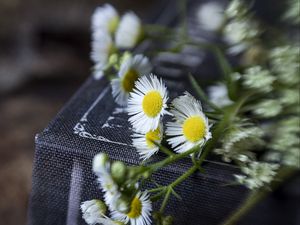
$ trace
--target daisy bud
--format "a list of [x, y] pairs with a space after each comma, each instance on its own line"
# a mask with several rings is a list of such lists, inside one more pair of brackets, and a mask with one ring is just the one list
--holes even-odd
[[114, 161], [111, 167], [111, 172], [112, 176], [117, 183], [121, 183], [125, 179], [127, 170], [126, 166], [123, 162], [119, 161], [115, 161], [115, 163]]
[[113, 66], [117, 64], [118, 60], [118, 54], [115, 53], [113, 54], [109, 57], [108, 64], [108, 65]]
[[81, 207], [80, 205], [83, 215], [83, 219], [89, 224], [93, 224], [98, 223], [99, 220], [104, 217], [107, 210], [107, 208], [105, 204], [100, 200], [94, 199], [95, 200], [86, 201], [81, 204]]
[[173, 217], [171, 216], [167, 216], [163, 218], [162, 225], [172, 225], [173, 223]]
[[108, 162], [109, 164], [109, 159], [107, 155], [104, 153], [100, 153], [96, 155], [93, 160], [93, 171], [96, 173], [103, 171], [103, 169]]
[[120, 60], [120, 64], [124, 63], [125, 62], [132, 57], [133, 57], [131, 53], [127, 51], [125, 51], [121, 57]]
[[152, 174], [148, 171], [143, 173], [143, 177], [146, 179], [150, 177], [151, 175]]

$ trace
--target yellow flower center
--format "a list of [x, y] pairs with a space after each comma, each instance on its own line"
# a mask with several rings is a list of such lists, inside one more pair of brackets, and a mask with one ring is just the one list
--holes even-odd
[[159, 126], [156, 130], [147, 132], [145, 136], [146, 140], [146, 143], [149, 148], [153, 148], [155, 144], [153, 142], [159, 141], [160, 139], [160, 131]]
[[193, 116], [186, 119], [183, 124], [183, 133], [186, 139], [191, 142], [196, 142], [204, 138], [205, 134], [206, 127], [205, 122], [203, 118], [199, 116]]
[[131, 69], [129, 70], [128, 70], [126, 74], [125, 74], [123, 79], [122, 81], [122, 85], [123, 89], [127, 92], [131, 92], [133, 90], [135, 82], [138, 78], [139, 76], [136, 70]]
[[163, 104], [163, 100], [159, 92], [157, 91], [149, 91], [144, 97], [142, 104], [143, 110], [146, 115], [153, 118], [157, 116], [160, 112], [162, 110]]
[[135, 197], [134, 196], [133, 202], [132, 200], [131, 205], [129, 213], [126, 215], [130, 218], [136, 218], [140, 216], [142, 211], [142, 204], [139, 198]]

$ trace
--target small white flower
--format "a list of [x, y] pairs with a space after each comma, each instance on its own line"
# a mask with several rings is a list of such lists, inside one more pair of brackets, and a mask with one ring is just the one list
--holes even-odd
[[81, 204], [81, 207], [80, 205], [83, 214], [83, 218], [89, 225], [93, 225], [99, 223], [104, 218], [106, 211], [106, 207], [104, 203], [100, 200], [99, 200], [93, 199], [95, 200], [86, 201]]
[[186, 151], [193, 147], [199, 145], [203, 145], [207, 140], [211, 138], [211, 134], [209, 130], [210, 126], [209, 126], [207, 117], [203, 114], [201, 103], [188, 93], [186, 91], [185, 95], [179, 97], [173, 100], [172, 104], [174, 108], [171, 111], [175, 118], [175, 122], [169, 122], [167, 125], [166, 134], [172, 137], [167, 140], [170, 145], [174, 148], [177, 153], [181, 153]]
[[228, 106], [228, 105], [232, 104], [232, 102], [229, 98], [228, 96], [228, 92], [227, 88], [225, 84], [221, 83], [222, 84], [219, 84], [211, 86], [208, 87], [208, 95], [211, 102], [220, 107]]
[[262, 117], [267, 118], [277, 116], [282, 111], [282, 107], [281, 103], [277, 100], [271, 99], [267, 99], [269, 100], [264, 100], [260, 102], [253, 106], [253, 110], [254, 114], [255, 114]]
[[155, 130], [158, 126], [159, 123], [162, 116], [167, 113], [166, 109], [167, 105], [168, 95], [166, 87], [164, 83], [155, 76], [151, 74], [150, 76], [144, 76], [139, 79], [135, 84], [135, 89], [130, 94], [128, 102], [128, 113], [130, 116], [129, 120], [133, 127], [136, 131], [141, 133], [145, 133], [151, 130]]
[[267, 70], [263, 69], [259, 66], [256, 66], [248, 68], [243, 76], [243, 85], [247, 88], [255, 90], [262, 92], [270, 92], [272, 89], [272, 85], [276, 78], [270, 74], [271, 73]]
[[104, 198], [105, 202], [109, 207], [110, 210], [114, 210], [116, 206], [116, 202], [117, 200], [120, 196], [121, 195], [118, 189], [118, 186], [112, 177], [111, 172], [111, 165], [106, 155], [102, 153], [98, 153], [94, 158], [93, 163], [93, 170], [96, 175], [97, 175], [98, 179], [97, 179], [103, 192], [104, 192]]
[[130, 205], [130, 209], [128, 213], [124, 213], [117, 211], [113, 211], [111, 215], [113, 216], [111, 217], [119, 221], [122, 221], [127, 224], [129, 222], [131, 223], [129, 224], [140, 225], [150, 225], [151, 223], [150, 214], [151, 216], [152, 206], [150, 199], [149, 201], [149, 196], [147, 192], [139, 192], [133, 199]]
[[100, 30], [104, 31], [108, 31], [109, 33], [113, 33], [116, 29], [119, 21], [119, 17], [118, 13], [115, 9], [114, 7], [109, 4], [105, 4], [105, 5], [101, 7], [97, 7], [93, 15], [92, 16], [92, 28], [93, 32], [96, 32]]
[[130, 56], [127, 57], [122, 63], [120, 67], [120, 69], [118, 73], [118, 78], [112, 80], [111, 84], [112, 86], [112, 94], [118, 104], [122, 106], [126, 106], [128, 101], [129, 93], [132, 92], [135, 83], [140, 76], [143, 75], [149, 74], [152, 68], [152, 67], [147, 57], [145, 57], [142, 55], [135, 55], [134, 57]]
[[92, 165], [93, 167], [93, 172], [97, 175], [104, 173], [107, 173], [108, 169], [109, 171], [110, 163], [108, 157], [105, 153], [99, 153], [94, 156]]
[[257, 148], [263, 144], [262, 137], [264, 133], [263, 130], [258, 127], [253, 126], [245, 127], [241, 126], [237, 126], [237, 127], [227, 130], [225, 135], [221, 142], [222, 142], [222, 147], [214, 150], [215, 153], [222, 156], [223, 161], [227, 162], [231, 162], [232, 160], [242, 162], [249, 161], [247, 160], [254, 157], [253, 153], [249, 150], [255, 147]]
[[208, 2], [205, 4], [200, 6], [200, 7], [197, 12], [197, 15], [196, 15], [200, 25], [206, 30], [211, 31], [217, 31], [222, 26], [224, 19], [224, 7], [220, 4], [217, 2]]
[[278, 79], [283, 83], [289, 85], [293, 85], [296, 83], [300, 82], [299, 69], [300, 69], [299, 58], [300, 46], [298, 45], [289, 45], [285, 46], [280, 46], [275, 48], [270, 51], [270, 62], [272, 71], [278, 75]]
[[278, 164], [274, 164], [259, 162], [254, 161], [250, 163], [249, 164], [242, 167], [242, 172], [246, 175], [235, 175], [235, 177], [238, 183], [243, 184], [250, 189], [255, 189], [260, 188], [268, 184], [272, 181], [274, 177], [277, 173], [276, 171], [278, 170], [279, 166]]
[[104, 70], [110, 55], [114, 52], [114, 45], [111, 37], [106, 31], [100, 30], [95, 32], [92, 35], [92, 47], [91, 58], [95, 64], [94, 70], [94, 77], [97, 79], [101, 78], [103, 74], [103, 70]]
[[142, 27], [141, 22], [137, 15], [133, 12], [129, 12], [122, 16], [120, 23], [116, 32], [115, 40], [116, 42], [117, 47], [127, 49], [133, 48], [138, 42], [141, 37], [142, 33]]
[[299, 25], [300, 23], [300, 1], [298, 0], [289, 0], [287, 4], [288, 4], [288, 7], [283, 17], [283, 19], [284, 19], [290, 22], [295, 25]]
[[242, 19], [233, 20], [227, 24], [226, 25], [223, 32], [224, 32], [224, 37], [225, 41], [229, 43], [231, 46], [228, 51], [232, 54], [237, 54], [245, 50], [257, 37], [260, 33], [260, 31], [256, 22], [251, 20], [247, 18]]
[[232, 18], [241, 17], [245, 16], [248, 12], [248, 6], [247, 8], [243, 1], [239, 0], [232, 0], [228, 5], [225, 11], [227, 18]]
[[148, 131], [146, 134], [134, 133], [133, 136], [133, 144], [137, 150], [140, 155], [140, 158], [144, 160], [148, 159], [149, 158], [159, 150], [159, 147], [154, 144], [153, 142], [159, 143], [160, 144], [162, 140], [163, 136], [163, 129], [162, 124], [159, 124], [159, 125], [156, 129], [152, 131]]

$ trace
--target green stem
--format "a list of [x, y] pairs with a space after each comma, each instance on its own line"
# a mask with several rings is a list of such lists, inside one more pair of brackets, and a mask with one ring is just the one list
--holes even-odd
[[170, 197], [172, 190], [169, 188], [168, 188], [165, 196], [161, 206], [160, 208], [160, 212], [163, 213], [164, 210]]
[[185, 180], [190, 176], [198, 169], [198, 165], [195, 165], [193, 166], [183, 174], [179, 177], [173, 182], [172, 183], [165, 187], [167, 191], [161, 206], [160, 211], [162, 214], [164, 210], [170, 197], [174, 187], [176, 186]]
[[160, 186], [162, 187], [153, 188], [148, 190], [149, 193], [156, 192], [160, 191], [166, 187], [164, 186]]
[[195, 165], [193, 166], [183, 174], [179, 177], [173, 182], [169, 185], [172, 189], [173, 188], [182, 182], [190, 176], [197, 170], [199, 166], [197, 165]]
[[[252, 191], [241, 206], [231, 215], [229, 217], [222, 225], [233, 225], [235, 224], [252, 209], [255, 205], [261, 201], [271, 193], [268, 189], [264, 188], [263, 188], [256, 190]], [[279, 170], [279, 171], [276, 177], [272, 183], [271, 184], [271, 189], [274, 190], [278, 188], [283, 182], [285, 180], [289, 178], [297, 172], [297, 170], [293, 168], [288, 167], [284, 167]]]
[[187, 23], [187, 1], [185, 0], [179, 0], [177, 1], [178, 5], [179, 12], [181, 23], [181, 36], [183, 40], [186, 39], [187, 35], [188, 28]]
[[153, 164], [146, 168], [152, 173], [157, 170], [174, 162], [186, 157], [191, 154], [196, 152], [199, 151], [200, 147], [201, 146], [195, 146], [189, 150], [180, 154], [177, 154], [170, 156], [167, 158], [159, 162]]
[[242, 207], [241, 207], [223, 223], [221, 224], [224, 225], [232, 225], [236, 224], [236, 222], [248, 212], [256, 203], [260, 201], [266, 196], [267, 192], [268, 191], [262, 191], [260, 192], [254, 191], [250, 193], [245, 202], [244, 202]]

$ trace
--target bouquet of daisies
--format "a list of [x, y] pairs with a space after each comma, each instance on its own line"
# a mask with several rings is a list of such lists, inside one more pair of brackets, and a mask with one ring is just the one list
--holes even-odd
[[[97, 177], [104, 199], [94, 199], [83, 202], [81, 208], [83, 217], [87, 224], [115, 225], [119, 224], [148, 225], [153, 221], [159, 225], [172, 225], [174, 215], [165, 215], [165, 209], [171, 196], [179, 197], [175, 187], [196, 172], [202, 172], [203, 161], [211, 154], [219, 155], [224, 162], [233, 163], [240, 168], [241, 174], [235, 175], [235, 185], [244, 185], [252, 191], [241, 207], [225, 221], [219, 221], [226, 225], [234, 224], [256, 204], [287, 179], [299, 171], [300, 157], [299, 139], [300, 129], [300, 98], [299, 89], [300, 85], [299, 42], [279, 31], [276, 40], [270, 38], [274, 29], [262, 25], [251, 11], [251, 7], [240, 0], [233, 0], [226, 6], [213, 2], [209, 2], [199, 8], [197, 16], [200, 26], [208, 32], [222, 36], [222, 43], [198, 42], [186, 34], [184, 20], [182, 29], [173, 29], [165, 26], [143, 24], [135, 13], [129, 11], [120, 17], [115, 8], [107, 4], [96, 9], [92, 17], [92, 49], [91, 58], [95, 63], [93, 73], [95, 80], [107, 75], [111, 82], [112, 94], [117, 104], [126, 109], [132, 129], [132, 143], [140, 157], [141, 165], [129, 166], [120, 161], [111, 161], [106, 153], [98, 153], [93, 160], [93, 171]], [[224, 76], [213, 85], [203, 89], [191, 74], [186, 74], [197, 96], [185, 92], [173, 99], [169, 99], [167, 87], [163, 80], [152, 73], [152, 66], [146, 52], [142, 54], [134, 54], [131, 50], [144, 40], [156, 40], [158, 36], [161, 42], [170, 42], [170, 36], [176, 37], [165, 51], [180, 51], [186, 44], [215, 53]], [[155, 188], [144, 190], [144, 182], [153, 182], [151, 176], [164, 167], [177, 162], [184, 158], [190, 158], [192, 166], [171, 183], [165, 186], [155, 183]], [[284, 22], [291, 24], [299, 24], [299, 1], [291, 0], [283, 17]], [[162, 160], [153, 162], [150, 157], [161, 151], [165, 156]], [[153, 209], [152, 202], [161, 200], [159, 209]], [[233, 67], [228, 58], [237, 58], [238, 64]]]

